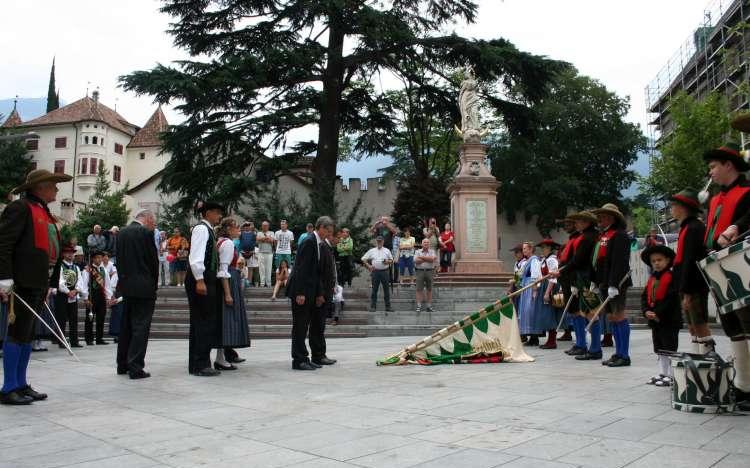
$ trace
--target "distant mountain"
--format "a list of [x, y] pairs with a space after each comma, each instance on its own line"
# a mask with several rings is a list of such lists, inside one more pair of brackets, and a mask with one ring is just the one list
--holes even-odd
[[[45, 114], [46, 112], [47, 99], [44, 97], [42, 98], [19, 98], [17, 104], [17, 110], [23, 122], [34, 119]], [[12, 111], [14, 104], [14, 98], [9, 99], [0, 99], [0, 112], [3, 116], [3, 121]], [[64, 100], [60, 100], [60, 107], [61, 107], [67, 104]]]
[[[627, 168], [636, 172], [636, 174], [642, 177], [648, 176], [650, 172], [650, 165], [649, 154], [646, 152], [639, 152], [637, 160]], [[622, 196], [626, 198], [632, 198], [638, 195], [639, 191], [637, 182], [634, 182], [631, 186], [622, 192]]]

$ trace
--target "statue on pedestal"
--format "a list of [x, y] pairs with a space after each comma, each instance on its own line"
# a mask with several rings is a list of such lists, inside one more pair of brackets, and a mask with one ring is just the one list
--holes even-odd
[[481, 138], [487, 134], [489, 130], [481, 128], [479, 114], [480, 100], [477, 92], [478, 88], [478, 84], [475, 77], [473, 67], [467, 63], [465, 70], [465, 77], [462, 82], [459, 94], [459, 107], [462, 121], [460, 129], [456, 127], [457, 132], [463, 139], [464, 143], [480, 143]]

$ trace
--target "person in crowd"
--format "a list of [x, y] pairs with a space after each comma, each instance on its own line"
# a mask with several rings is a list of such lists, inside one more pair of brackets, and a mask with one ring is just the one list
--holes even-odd
[[159, 278], [159, 267], [158, 252], [153, 240], [153, 233], [156, 229], [156, 221], [154, 212], [146, 209], [138, 212], [133, 221], [123, 229], [118, 239], [118, 250], [120, 254], [120, 262], [118, 266], [118, 291], [122, 296], [122, 316], [116, 360], [117, 373], [121, 375], [127, 373], [131, 379], [141, 379], [151, 377], [145, 370], [145, 358], [154, 309]]
[[261, 231], [257, 233], [256, 240], [259, 247], [258, 259], [259, 261], [260, 285], [262, 287], [270, 287], [272, 280], [272, 274], [273, 256], [275, 241], [274, 233], [270, 230], [270, 223], [267, 221], [263, 221], [261, 227]]
[[339, 283], [342, 287], [347, 286], [351, 287], [353, 275], [353, 251], [354, 247], [353, 240], [350, 235], [350, 230], [347, 228], [342, 228], [338, 237], [338, 242], [336, 245], [336, 250], [338, 254], [339, 262], [340, 266], [339, 273], [340, 278]]
[[286, 259], [282, 259], [276, 271], [276, 280], [271, 298], [272, 302], [276, 300], [280, 289], [283, 287], [287, 287], [287, 285], [290, 273], [290, 269], [289, 264]]
[[237, 269], [240, 273], [241, 281], [241, 285], [243, 290], [249, 286], [248, 273], [249, 273], [246, 261], [244, 257], [240, 256], [237, 261]]
[[[383, 237], [385, 247], [391, 250], [392, 258], [394, 259], [398, 259], [398, 249], [400, 240], [398, 238], [398, 230], [395, 225], [391, 222], [390, 217], [382, 214], [369, 229], [374, 239], [378, 236]], [[389, 283], [398, 283], [398, 270], [396, 262], [392, 262], [389, 266]]]
[[254, 252], [252, 256], [248, 258], [247, 262], [248, 272], [248, 279], [251, 286], [260, 286], [259, 271], [259, 247], [255, 246]]
[[217, 278], [219, 263], [214, 226], [218, 225], [225, 211], [222, 205], [209, 201], [196, 203], [196, 212], [201, 216], [201, 220], [192, 230], [190, 243], [189, 268], [185, 284], [190, 313], [189, 349], [188, 368], [189, 373], [194, 376], [211, 377], [221, 375], [219, 371], [211, 367], [210, 354], [211, 349], [221, 345], [223, 305], [224, 296], [219, 286]]
[[[578, 310], [578, 302], [571, 299], [571, 287], [573, 283], [572, 268], [566, 268], [557, 277], [564, 298], [564, 302], [568, 309], [566, 316], [563, 320], [565, 327], [563, 335], [557, 338], [557, 341], [572, 341], [572, 334], [574, 318]], [[562, 220], [562, 225], [563, 229], [568, 235], [568, 240], [560, 249], [560, 253], [558, 257], [560, 270], [572, 261], [576, 246], [581, 234], [576, 231], [574, 220], [569, 216]]]
[[117, 241], [119, 234], [120, 230], [118, 226], [112, 226], [108, 232], [107, 236], [107, 241], [105, 251], [109, 253], [110, 260], [114, 266], [116, 265], [117, 259]]
[[554, 274], [559, 270], [559, 264], [556, 252], [559, 248], [559, 244], [549, 238], [546, 238], [536, 245], [541, 249], [541, 272], [542, 276], [553, 275], [541, 283], [539, 290], [535, 328], [542, 330], [547, 332], [547, 339], [545, 343], [540, 345], [540, 349], [557, 349], [557, 327], [562, 309], [555, 308], [552, 304], [553, 295], [557, 293], [559, 289], [558, 281]]
[[168, 243], [166, 231], [160, 231], [159, 235], [160, 237], [159, 248], [158, 252], [159, 258], [159, 275], [161, 280], [160, 283], [162, 287], [164, 287], [171, 284], [170, 271], [170, 263], [167, 258], [168, 253]]
[[89, 254], [94, 251], [102, 251], [106, 250], [107, 246], [107, 240], [102, 232], [101, 226], [97, 224], [93, 228], [92, 233], [88, 235], [87, 240], [87, 246]]
[[168, 253], [175, 257], [175, 259], [170, 265], [170, 272], [173, 276], [177, 287], [184, 287], [185, 279], [187, 272], [190, 248], [189, 240], [183, 236], [181, 230], [178, 228], [174, 228], [172, 236], [168, 239], [167, 246]]
[[440, 234], [439, 240], [440, 256], [440, 272], [448, 272], [452, 264], [452, 256], [455, 251], [454, 236], [451, 226], [449, 222], [444, 224], [444, 229]]
[[241, 256], [246, 260], [250, 258], [254, 254], [256, 245], [256, 239], [257, 233], [253, 222], [247, 221], [242, 224], [239, 240], [239, 251]]
[[430, 240], [426, 238], [422, 240], [422, 248], [418, 250], [414, 253], [414, 260], [416, 272], [416, 312], [420, 313], [424, 304], [426, 312], [433, 312], [432, 303], [432, 292], [433, 278], [438, 259], [436, 251], [430, 247]]
[[[414, 269], [415, 239], [411, 234], [411, 230], [409, 227], [405, 227], [402, 231], [402, 235], [400, 237], [398, 249], [399, 275], [402, 285], [407, 278], [410, 282], [414, 277], [415, 272]], [[408, 272], [408, 278], [404, 275]]]
[[384, 248], [385, 241], [382, 236], [376, 236], [376, 246], [367, 251], [361, 259], [366, 268], [370, 271], [371, 275], [372, 288], [369, 311], [373, 313], [376, 309], [377, 298], [379, 287], [383, 285], [385, 306], [387, 312], [392, 312], [390, 297], [390, 291], [388, 281], [388, 272], [389, 268], [393, 263], [393, 257], [389, 249]]
[[61, 264], [60, 233], [54, 217], [49, 211], [48, 204], [56, 200], [58, 190], [57, 183], [72, 181], [72, 176], [64, 174], [54, 174], [42, 168], [28, 173], [24, 182], [12, 190], [13, 194], [22, 196], [7, 205], [0, 216], [0, 300], [7, 302], [13, 295], [16, 306], [8, 310], [7, 331], [3, 343], [3, 385], [0, 391], [0, 404], [15, 405], [27, 405], [35, 401], [47, 399], [47, 395], [34, 390], [27, 381], [27, 373], [36, 318], [32, 312], [20, 304], [22, 298], [35, 312], [41, 310], [51, 288], [58, 287]]
[[221, 371], [238, 369], [231, 362], [242, 362], [231, 357], [238, 357], [235, 348], [250, 347], [250, 342], [245, 302], [242, 292], [241, 275], [236, 263], [240, 257], [232, 239], [239, 238], [240, 230], [238, 223], [232, 218], [224, 218], [219, 226], [217, 235], [218, 239], [217, 243], [219, 267], [217, 277], [220, 282], [223, 299], [222, 330], [221, 342], [223, 346], [217, 348], [214, 369]]
[[664, 237], [659, 235], [657, 228], [651, 228], [648, 233], [645, 237], [644, 241], [645, 247], [650, 247], [658, 245], [665, 245], [665, 241]]
[[85, 259], [85, 255], [82, 246], [78, 245], [75, 248], [75, 252], [73, 258], [73, 262], [78, 268], [82, 273], [87, 266]]
[[288, 265], [292, 265], [292, 250], [294, 239], [294, 233], [288, 229], [288, 222], [283, 218], [280, 222], [280, 229], [274, 233], [274, 238], [276, 242], [276, 249], [275, 264], [276, 266], [280, 265], [281, 260], [287, 260]]
[[[49, 349], [44, 345], [44, 341], [49, 340], [54, 343], [59, 341], [50, 331], [50, 330], [41, 323], [41, 320], [37, 320], [35, 324], [34, 335], [34, 339], [32, 342], [32, 352], [45, 352]], [[46, 305], [40, 310], [38, 312], [41, 318], [45, 323], [52, 324], [54, 323], [54, 301], [51, 295], [50, 295], [45, 298]]]
[[306, 231], [300, 235], [299, 242], [299, 246], [310, 234], [311, 236], [314, 230], [314, 226], [311, 222], [306, 225]]
[[431, 217], [426, 225], [423, 229], [423, 237], [428, 239], [430, 243], [430, 248], [436, 252], [437, 252], [439, 248], [439, 244], [440, 232], [438, 227], [436, 218]]
[[[334, 224], [330, 217], [322, 216], [316, 220], [314, 232], [299, 245], [296, 262], [288, 282], [286, 293], [291, 300], [292, 310], [292, 366], [293, 370], [312, 371], [324, 365], [330, 365], [336, 362], [325, 355], [324, 327], [326, 314], [323, 308], [328, 293], [324, 290], [325, 278], [327, 271], [323, 269], [329, 250], [324, 241], [333, 232]], [[309, 354], [305, 342], [309, 334], [310, 353]], [[329, 261], [333, 264], [332, 257]], [[312, 360], [308, 357], [312, 354]]]
[[[530, 346], [539, 346], [539, 336], [543, 330], [535, 328], [536, 316], [538, 309], [539, 283], [523, 292], [519, 301], [519, 325], [521, 335], [525, 335], [527, 339], [526, 344]], [[534, 253], [535, 247], [533, 242], [527, 241], [522, 244], [524, 258], [526, 259], [523, 270], [521, 273], [521, 287], [525, 287], [535, 282], [541, 278], [541, 263], [538, 257]]]
[[117, 287], [119, 279], [117, 269], [113, 262], [109, 252], [102, 252], [102, 263], [110, 280], [110, 288], [112, 292], [112, 297], [107, 304], [110, 308], [109, 330], [108, 334], [114, 338], [113, 341], [118, 344], [119, 335], [121, 324], [121, 304], [117, 302], [117, 298], [120, 296]]
[[83, 271], [83, 289], [82, 294], [87, 307], [87, 314], [85, 322], [85, 340], [87, 345], [92, 346], [95, 341], [97, 345], [105, 345], [109, 344], [103, 337], [107, 306], [113, 295], [110, 282], [110, 276], [107, 272], [105, 266], [102, 262], [103, 256], [103, 251], [92, 251], [90, 255], [91, 262], [87, 269]]
[[[518, 244], [509, 250], [513, 252], [515, 260], [513, 271], [513, 277], [509, 284], [508, 293], [509, 295], [521, 288], [522, 276], [521, 276], [527, 261], [523, 253], [523, 244]], [[514, 296], [512, 300], [517, 314], [520, 312], [519, 305], [520, 298], [518, 296]], [[525, 336], [521, 338], [525, 341]]]
[[[55, 314], [64, 336], [67, 324], [69, 343], [71, 347], [81, 347], [78, 338], [78, 301], [84, 288], [81, 270], [74, 262], [74, 255], [77, 249], [71, 244], [67, 244], [62, 248], [63, 260], [61, 266], [61, 270], [55, 300]], [[64, 349], [64, 344], [60, 342], [59, 346]]]
[[[607, 360], [603, 361], [604, 366], [617, 367], [629, 366], [631, 362], [629, 354], [630, 327], [625, 308], [626, 294], [632, 282], [629, 276], [630, 243], [626, 230], [626, 222], [624, 216], [614, 204], [609, 203], [593, 211], [597, 218], [600, 231], [599, 239], [594, 249], [592, 260], [595, 284], [602, 301], [609, 298], [606, 310], [601, 312], [607, 314], [606, 319], [610, 322], [615, 346], [615, 353]], [[592, 326], [591, 333], [595, 332]], [[599, 321], [604, 317], [600, 316]]]
[[[322, 342], [321, 351], [322, 356], [328, 359], [326, 355], [327, 347], [324, 331], [328, 319], [333, 320], [336, 306], [335, 301], [336, 291], [341, 288], [337, 283], [338, 276], [335, 257], [337, 238], [334, 234], [334, 230], [332, 228], [327, 234], [321, 246], [321, 282], [324, 299], [318, 318], [323, 321], [321, 327]], [[322, 365], [319, 358], [313, 357], [312, 363]], [[336, 360], [331, 360], [333, 364]]]
[[677, 352], [679, 331], [682, 326], [682, 317], [677, 286], [671, 269], [676, 253], [669, 247], [657, 244], [646, 248], [641, 255], [642, 260], [651, 268], [651, 274], [641, 296], [641, 308], [643, 315], [648, 321], [648, 325], [652, 333], [653, 350], [657, 355], [659, 366], [659, 372], [646, 383], [658, 386], [670, 386], [672, 382], [672, 370], [669, 358], [661, 353], [665, 351]]
[[389, 268], [389, 280], [391, 284], [398, 284], [401, 279], [399, 264], [400, 251], [399, 253], [401, 239], [403, 235], [400, 229], [396, 228], [396, 230], [392, 236], [392, 240], [390, 244], [384, 241], [384, 245], [386, 248], [390, 248], [393, 259], [395, 259], [393, 264]]

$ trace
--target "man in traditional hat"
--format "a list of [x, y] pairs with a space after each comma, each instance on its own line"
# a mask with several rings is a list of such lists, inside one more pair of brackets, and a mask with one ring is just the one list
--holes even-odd
[[[559, 266], [562, 268], [570, 262], [575, 252], [576, 239], [580, 238], [581, 234], [576, 231], [574, 220], [568, 216], [562, 220], [563, 230], [569, 235], [568, 240], [561, 248], [558, 257]], [[566, 269], [557, 277], [563, 294], [566, 305], [571, 296], [572, 275]], [[572, 341], [572, 320], [565, 319], [565, 330], [563, 335], [556, 340], [560, 341]], [[567, 312], [569, 317], [573, 317], [578, 310], [577, 303], [575, 307], [572, 300]]]
[[210, 355], [211, 349], [219, 347], [221, 343], [220, 335], [222, 328], [221, 314], [223, 310], [222, 295], [218, 293], [218, 254], [214, 226], [219, 224], [224, 212], [223, 206], [214, 202], [199, 202], [195, 209], [201, 216], [201, 222], [193, 227], [191, 236], [188, 273], [185, 282], [190, 312], [189, 353], [189, 373], [198, 376], [210, 377], [220, 375], [220, 371], [211, 368]]
[[[610, 322], [615, 344], [615, 352], [610, 359], [603, 361], [603, 365], [611, 367], [630, 366], [629, 350], [630, 328], [625, 309], [626, 295], [627, 288], [633, 284], [629, 277], [630, 239], [626, 231], [626, 223], [625, 218], [616, 205], [609, 203], [592, 211], [597, 217], [600, 233], [599, 239], [594, 249], [592, 259], [595, 287], [603, 300], [610, 298], [606, 308], [607, 318]], [[590, 332], [594, 335], [594, 326]], [[601, 321], [601, 317], [596, 321]]]
[[[60, 276], [55, 301], [55, 313], [64, 338], [67, 323], [69, 333], [70, 347], [81, 347], [78, 338], [78, 300], [84, 288], [82, 274], [79, 268], [74, 262], [74, 257], [76, 253], [76, 246], [67, 243], [62, 249], [63, 260], [61, 264]], [[61, 342], [59, 347], [63, 348], [64, 346]]]
[[61, 261], [60, 246], [60, 233], [47, 204], [55, 201], [58, 190], [57, 183], [70, 181], [73, 177], [63, 174], [55, 174], [42, 169], [31, 171], [27, 176], [25, 182], [13, 190], [13, 194], [22, 194], [21, 198], [8, 204], [0, 217], [0, 296], [4, 301], [10, 296], [13, 300], [10, 305], [7, 336], [3, 346], [3, 359], [4, 381], [0, 396], [0, 404], [25, 405], [33, 401], [46, 399], [47, 395], [36, 391], [27, 383], [26, 374], [31, 352], [31, 344], [35, 326], [35, 315], [19, 300], [22, 299], [39, 314], [50, 288], [58, 288]]
[[[739, 235], [748, 229], [748, 214], [750, 214], [750, 184], [743, 173], [750, 170], [750, 165], [740, 150], [739, 146], [733, 143], [728, 143], [721, 147], [704, 153], [703, 158], [708, 163], [709, 173], [714, 183], [721, 185], [720, 192], [710, 199], [704, 242], [708, 250], [719, 250], [737, 239]], [[729, 339], [735, 359], [734, 364], [736, 373], [734, 381], [736, 399], [742, 410], [750, 410], [750, 307], [744, 307], [721, 315], [722, 326]]]
[[673, 262], [673, 275], [680, 298], [681, 307], [687, 321], [690, 334], [692, 338], [692, 347], [691, 352], [702, 354], [714, 350], [715, 346], [708, 323], [708, 287], [698, 268], [697, 262], [705, 257], [707, 252], [704, 245], [705, 225], [697, 216], [701, 210], [700, 203], [697, 194], [693, 190], [685, 189], [669, 198], [671, 205], [671, 214], [680, 224], [676, 255]]

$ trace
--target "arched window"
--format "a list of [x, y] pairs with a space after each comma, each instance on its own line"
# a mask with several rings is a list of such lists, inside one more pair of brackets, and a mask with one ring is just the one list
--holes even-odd
[[88, 136], [84, 136], [84, 142], [85, 144], [89, 144], [89, 138]]
[[95, 145], [99, 144], [98, 143], [98, 138], [97, 136], [93, 136], [92, 139], [92, 143]]

